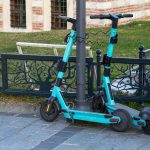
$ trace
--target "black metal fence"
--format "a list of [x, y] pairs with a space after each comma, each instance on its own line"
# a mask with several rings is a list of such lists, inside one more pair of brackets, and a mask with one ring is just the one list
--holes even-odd
[[[61, 58], [62, 57], [48, 56], [27, 55], [7, 54], [3, 54], [1, 55], [2, 73], [2, 90], [5, 92], [15, 94], [29, 95], [38, 96], [44, 96], [48, 97], [50, 94], [51, 89], [54, 85], [57, 73], [57, 63]], [[64, 78], [62, 87], [61, 87], [63, 95], [67, 97], [75, 97], [76, 95], [76, 59], [75, 57], [71, 57], [67, 66], [67, 71]], [[92, 96], [93, 92], [93, 62], [93, 58], [86, 58], [86, 92], [87, 96]]]
[[[112, 63], [111, 73], [112, 89], [114, 93], [116, 101], [117, 100], [125, 101], [144, 102], [150, 102], [150, 59], [146, 58], [150, 55], [150, 49], [148, 50], [144, 50], [144, 47], [141, 46], [139, 49], [139, 58], [113, 58], [111, 63]], [[101, 77], [99, 76], [98, 75], [97, 84], [99, 86], [100, 86], [99, 83]], [[102, 68], [100, 64], [102, 63], [99, 63], [97, 71], [98, 70], [100, 70]], [[98, 57], [99, 59], [97, 60], [100, 60], [100, 58]]]
[[[52, 56], [25, 55], [11, 54], [1, 54], [1, 65], [0, 69], [2, 73], [0, 75], [1, 85], [1, 89], [5, 92], [15, 94], [27, 95], [40, 96], [48, 97], [55, 82], [56, 77], [57, 73], [57, 64], [58, 60], [62, 59], [62, 57]], [[145, 51], [143, 47], [140, 47], [139, 52], [139, 58], [113, 58], [112, 61], [111, 77], [112, 85], [112, 89], [114, 93], [116, 100], [128, 101], [141, 102], [150, 102], [150, 59], [146, 58], [150, 55], [150, 49]], [[96, 90], [95, 85], [97, 85], [97, 89], [99, 89], [101, 82], [101, 77], [103, 73], [102, 66], [101, 56], [101, 52], [97, 50], [97, 60], [95, 63], [93, 58], [86, 58], [86, 96], [89, 97], [93, 96], [95, 90]], [[67, 97], [76, 97], [76, 57], [71, 57], [67, 66], [67, 71], [64, 78], [63, 83], [61, 87], [63, 95]], [[94, 68], [97, 72], [97, 83], [95, 82], [94, 77]]]

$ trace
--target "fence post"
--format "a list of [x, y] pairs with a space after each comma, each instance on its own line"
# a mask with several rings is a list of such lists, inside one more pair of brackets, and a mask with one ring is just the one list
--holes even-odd
[[101, 90], [100, 89], [101, 81], [101, 51], [99, 48], [97, 51], [97, 73], [96, 71], [97, 75], [97, 91]]
[[[145, 71], [144, 66], [145, 65], [141, 65], [140, 63], [139, 68], [139, 86], [138, 95], [140, 96], [144, 95], [144, 92], [142, 87], [144, 86], [144, 69]], [[143, 53], [144, 49], [144, 47], [142, 44], [139, 48], [139, 59], [143, 59], [144, 57]]]
[[4, 92], [7, 88], [8, 90], [8, 74], [7, 63], [7, 59], [2, 56], [4, 55], [0, 55], [3, 57], [1, 57], [2, 69], [2, 89]]

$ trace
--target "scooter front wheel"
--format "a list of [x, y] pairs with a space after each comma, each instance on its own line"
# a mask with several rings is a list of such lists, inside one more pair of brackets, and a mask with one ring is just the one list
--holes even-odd
[[119, 109], [115, 111], [114, 110], [113, 115], [116, 116], [120, 117], [120, 122], [116, 124], [112, 124], [111, 127], [114, 131], [120, 132], [124, 132], [128, 130], [131, 126], [132, 124], [132, 120], [131, 116], [128, 111], [127, 111], [123, 109]]
[[44, 119], [46, 121], [51, 122], [55, 120], [58, 116], [59, 115], [59, 111], [57, 106], [57, 102], [55, 101], [51, 104], [52, 103], [48, 103], [48, 101], [46, 101], [41, 105], [40, 110], [40, 114], [43, 120]]
[[143, 128], [144, 133], [150, 135], [150, 121], [146, 121], [146, 126], [144, 127]]

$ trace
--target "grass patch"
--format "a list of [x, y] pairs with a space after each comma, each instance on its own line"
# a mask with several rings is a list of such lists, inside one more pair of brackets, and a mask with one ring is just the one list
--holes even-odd
[[[134, 57], [138, 56], [138, 48], [140, 44], [144, 45], [146, 49], [150, 48], [150, 41], [149, 43], [150, 36], [150, 21], [139, 21], [137, 22], [133, 22], [126, 25], [123, 25], [119, 27], [118, 31], [119, 37], [119, 41], [115, 48], [116, 50], [114, 54], [114, 56]], [[16, 45], [16, 42], [32, 42], [39, 43], [60, 44], [65, 44], [64, 40], [64, 36], [70, 31], [66, 30], [54, 30], [52, 31], [47, 32], [27, 33], [3, 33], [5, 32], [0, 33], [0, 45], [1, 45], [0, 49], [0, 53], [18, 53]], [[98, 42], [98, 44], [94, 46], [89, 42], [87, 42], [87, 46], [92, 46], [94, 52], [94, 54], [97, 49], [98, 48], [103, 49], [101, 50], [106, 51], [107, 45], [109, 39], [108, 35], [103, 34], [99, 31], [103, 31], [105, 32], [109, 29], [107, 28], [96, 28], [94, 29], [87, 29], [88, 37], [89, 37], [87, 41]], [[53, 54], [50, 49], [40, 48], [39, 49], [35, 48], [29, 48], [29, 47], [25, 49], [25, 53], [40, 54]], [[100, 32], [97, 36], [91, 34], [91, 32], [95, 33]], [[103, 43], [100, 47], [102, 39], [104, 41], [104, 45]]]
[[8, 94], [4, 93], [0, 93], [0, 103], [7, 103], [11, 104], [24, 103], [24, 102], [28, 104], [40, 105], [44, 99], [45, 98], [31, 96], [27, 96], [13, 95]]

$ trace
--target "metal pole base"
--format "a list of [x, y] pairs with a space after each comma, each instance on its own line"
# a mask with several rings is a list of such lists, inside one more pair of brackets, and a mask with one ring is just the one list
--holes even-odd
[[80, 111], [84, 111], [91, 112], [93, 110], [91, 108], [91, 104], [89, 102], [85, 101], [78, 101], [77, 99], [75, 109]]

